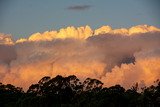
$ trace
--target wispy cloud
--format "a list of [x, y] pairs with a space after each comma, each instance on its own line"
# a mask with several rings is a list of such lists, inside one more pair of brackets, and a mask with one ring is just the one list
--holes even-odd
[[92, 7], [91, 5], [73, 5], [75, 6], [70, 6], [66, 9], [71, 10], [86, 10]]

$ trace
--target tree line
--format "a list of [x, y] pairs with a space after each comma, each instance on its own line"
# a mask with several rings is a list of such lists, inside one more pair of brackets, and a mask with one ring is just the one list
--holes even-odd
[[148, 87], [144, 87], [141, 92], [138, 92], [138, 84], [136, 84], [129, 89], [125, 90], [126, 89], [119, 85], [112, 86], [107, 88], [108, 87], [103, 87], [103, 83], [100, 81], [96, 79], [88, 78], [82, 82], [75, 76], [71, 75], [67, 77], [64, 77], [59, 75], [53, 78], [46, 76], [39, 80], [39, 82], [35, 84], [32, 84], [26, 92], [24, 92], [22, 88], [13, 86], [14, 85], [9, 84], [5, 85], [1, 83], [0, 84], [0, 107], [160, 107], [160, 81], [158, 80], [156, 81], [157, 85], [153, 85]]

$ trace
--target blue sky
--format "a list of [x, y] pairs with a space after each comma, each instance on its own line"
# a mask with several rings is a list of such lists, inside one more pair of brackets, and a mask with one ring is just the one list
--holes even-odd
[[103, 25], [109, 25], [113, 27], [114, 28], [126, 27], [127, 28], [135, 25], [142, 24], [146, 24], [153, 25], [159, 27], [160, 27], [160, 12], [158, 12], [160, 2], [157, 2], [160, 0], [0, 0], [0, 32], [3, 33], [12, 34], [14, 38], [26, 37], [33, 33], [38, 32], [43, 32], [47, 30], [51, 30], [53, 29], [57, 30], [60, 28], [73, 25], [74, 26], [82, 26], [89, 25], [94, 29], [99, 27]]

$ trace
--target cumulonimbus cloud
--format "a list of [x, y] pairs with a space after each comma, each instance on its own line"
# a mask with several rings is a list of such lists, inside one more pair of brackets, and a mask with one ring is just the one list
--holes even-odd
[[[28, 38], [23, 38], [9, 44], [11, 40], [10, 36], [5, 36], [4, 34], [0, 36], [0, 43], [1, 41], [0, 50], [0, 81], [4, 83], [9, 83], [26, 88], [31, 84], [36, 82], [44, 76], [48, 75], [49, 76], [64, 75], [62, 76], [75, 75], [82, 79], [88, 77], [100, 79], [103, 82], [105, 86], [109, 86], [117, 84], [120, 84], [127, 88], [128, 88], [137, 82], [142, 83], [142, 82], [146, 85], [152, 84], [155, 80], [160, 78], [160, 40], [160, 30], [154, 26], [140, 25], [139, 26], [135, 26], [129, 29], [113, 29], [108, 26], [104, 26], [96, 30], [92, 30], [89, 26], [76, 28], [74, 27], [69, 27], [61, 29], [58, 31], [47, 31], [43, 33], [36, 33], [32, 35]], [[6, 40], [10, 41], [8, 44]]]

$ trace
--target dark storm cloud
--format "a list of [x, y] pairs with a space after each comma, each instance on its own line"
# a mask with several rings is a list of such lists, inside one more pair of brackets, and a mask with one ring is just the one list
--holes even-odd
[[71, 10], [86, 10], [92, 7], [91, 5], [73, 5], [75, 6], [70, 6], [66, 9]]

